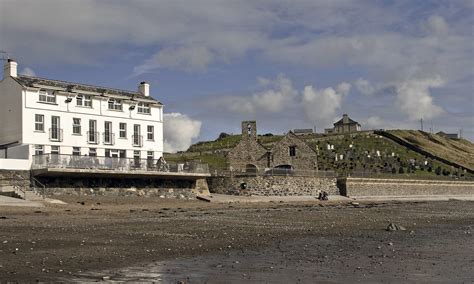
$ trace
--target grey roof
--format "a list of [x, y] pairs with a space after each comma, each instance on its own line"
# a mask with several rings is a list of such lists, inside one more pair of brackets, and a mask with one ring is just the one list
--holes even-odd
[[38, 85], [54, 87], [63, 88], [67, 90], [73, 90], [78, 92], [83, 91], [94, 92], [102, 94], [118, 95], [127, 96], [131, 98], [138, 98], [157, 101], [157, 103], [162, 104], [157, 100], [150, 96], [144, 96], [138, 92], [134, 91], [123, 90], [97, 86], [78, 83], [64, 81], [58, 80], [54, 80], [36, 77], [21, 75], [17, 77], [11, 77], [15, 80], [20, 84], [25, 87], [35, 87], [35, 85]]
[[348, 117], [348, 122], [346, 123], [343, 122], [344, 118], [342, 118], [338, 121], [334, 123], [334, 126], [338, 125], [351, 124], [360, 124], [356, 121], [355, 121]]

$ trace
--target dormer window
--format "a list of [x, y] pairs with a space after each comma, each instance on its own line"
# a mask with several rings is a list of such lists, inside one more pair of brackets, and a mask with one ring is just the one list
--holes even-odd
[[56, 103], [56, 96], [53, 91], [41, 89], [39, 92], [39, 102], [49, 103], [54, 104]]
[[137, 108], [137, 112], [139, 113], [146, 114], [150, 114], [151, 112], [150, 104], [149, 103], [145, 103], [141, 102], [139, 104], [138, 102]]
[[108, 100], [108, 109], [111, 110], [115, 110], [122, 111], [122, 101], [118, 99], [114, 99], [112, 98]]
[[92, 97], [90, 95], [86, 95], [78, 94], [76, 97], [76, 105], [79, 106], [88, 107], [92, 107]]

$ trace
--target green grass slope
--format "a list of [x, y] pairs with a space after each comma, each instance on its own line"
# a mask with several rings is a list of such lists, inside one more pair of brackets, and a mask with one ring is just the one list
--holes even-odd
[[467, 140], [463, 139], [450, 139], [439, 135], [413, 130], [392, 130], [387, 132], [398, 137], [399, 138], [412, 144], [427, 152], [447, 160], [463, 166], [471, 170], [474, 170], [474, 144]]
[[[318, 152], [318, 169], [322, 171], [334, 171], [341, 174], [347, 174], [368, 176], [373, 175], [389, 175], [395, 177], [405, 177], [409, 176], [427, 178], [449, 177], [472, 178], [470, 174], [418, 152], [397, 143], [392, 140], [369, 131], [342, 135], [322, 135], [318, 134], [299, 137]], [[389, 132], [407, 142], [422, 148], [429, 152], [453, 161], [466, 167], [472, 167], [473, 149], [473, 144], [465, 140], [451, 140], [438, 135], [434, 135], [408, 130], [395, 130]], [[186, 152], [175, 154], [166, 154], [165, 159], [172, 161], [180, 161], [197, 160], [208, 163], [211, 170], [219, 170], [228, 168], [226, 153], [241, 141], [241, 135], [231, 135], [226, 137], [212, 141], [199, 142], [191, 146]], [[281, 135], [258, 136], [258, 141], [269, 149], [284, 136]]]

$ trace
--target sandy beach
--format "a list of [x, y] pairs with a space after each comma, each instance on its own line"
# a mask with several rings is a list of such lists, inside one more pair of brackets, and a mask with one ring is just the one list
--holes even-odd
[[[361, 201], [354, 203], [347, 201], [333, 201], [245, 203], [209, 203], [197, 201], [136, 197], [62, 197], [67, 205], [49, 204], [42, 208], [24, 207], [0, 207], [0, 280], [5, 281], [161, 281], [166, 283], [282, 283], [349, 282], [471, 282], [474, 278], [473, 234], [474, 222], [474, 201], [405, 202]], [[389, 223], [397, 224], [405, 229], [391, 232], [385, 230]]]

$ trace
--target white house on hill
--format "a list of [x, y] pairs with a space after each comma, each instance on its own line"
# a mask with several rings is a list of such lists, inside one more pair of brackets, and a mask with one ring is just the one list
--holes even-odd
[[81, 156], [144, 159], [156, 160], [163, 155], [163, 104], [150, 96], [149, 83], [141, 82], [137, 91], [127, 91], [76, 83], [18, 75], [16, 61], [9, 59], [4, 66], [4, 76], [0, 84], [0, 159], [26, 159], [34, 163], [34, 157], [52, 153], [51, 158], [66, 156]]

